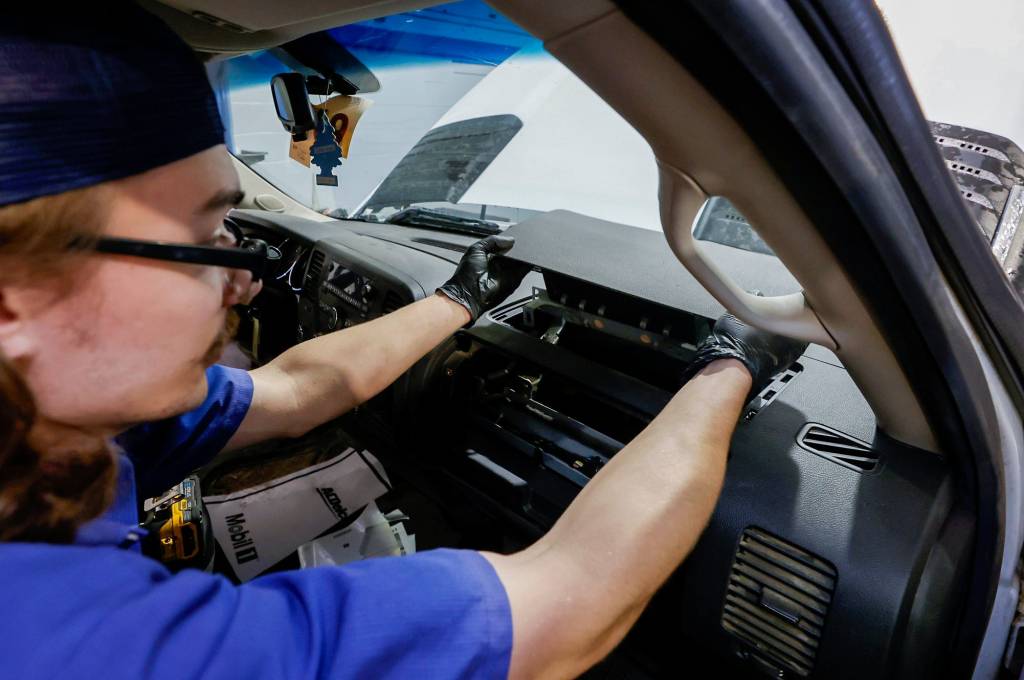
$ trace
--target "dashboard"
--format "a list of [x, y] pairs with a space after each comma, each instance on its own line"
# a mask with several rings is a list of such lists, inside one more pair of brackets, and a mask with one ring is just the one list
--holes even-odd
[[[812, 345], [792, 369], [781, 374], [748, 404], [735, 434], [721, 500], [699, 543], [606, 665], [607, 677], [678, 677], [681, 668], [739, 677], [927, 677], [929, 650], [946, 643], [957, 617], [955, 592], [965, 575], [970, 541], [948, 530], [953, 498], [950, 469], [941, 457], [906, 447], [877, 431], [871, 411], [836, 356]], [[589, 480], [657, 414], [678, 387], [678, 377], [722, 308], [674, 259], [660, 234], [557, 210], [508, 228], [518, 241], [509, 256], [533, 268], [509, 300], [434, 350], [384, 393], [336, 424], [376, 451], [391, 475], [434, 500], [464, 547], [507, 551], [525, 546], [549, 528]], [[450, 276], [472, 236], [397, 225], [338, 220], [317, 222], [259, 211], [237, 210], [231, 216], [243, 228], [283, 250], [278, 272], [271, 274], [239, 339], [261, 363], [298, 342], [379, 317], [430, 294]], [[706, 244], [741, 275], [741, 284], [770, 294], [792, 291], [793, 280], [771, 256]]]

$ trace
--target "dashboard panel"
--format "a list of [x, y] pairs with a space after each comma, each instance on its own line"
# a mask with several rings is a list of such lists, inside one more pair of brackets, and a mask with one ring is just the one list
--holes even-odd
[[304, 339], [347, 328], [391, 312], [422, 296], [422, 288], [405, 280], [402, 275], [354, 251], [340, 247], [330, 241], [321, 241], [313, 248], [305, 274], [297, 337]]
[[[359, 272], [351, 266], [333, 259], [327, 267], [320, 289], [320, 300], [329, 300], [333, 306], [342, 306], [351, 311], [356, 319], [365, 320], [369, 318], [372, 302], [379, 293], [373, 279]], [[335, 314], [325, 323], [327, 330], [334, 330], [340, 327], [346, 327], [355, 323], [346, 321], [339, 324], [339, 317]]]
[[[432, 291], [451, 275], [453, 264], [449, 259], [425, 257], [389, 241], [367, 235], [357, 230], [339, 226], [339, 221], [319, 222], [253, 210], [234, 210], [231, 217], [245, 229], [284, 251], [280, 272], [268, 277], [267, 288], [292, 296], [297, 307], [294, 324], [290, 330], [294, 343], [373, 319], [423, 297], [428, 289]], [[278, 325], [280, 319], [270, 318], [271, 325]], [[257, 309], [263, 300], [257, 299]]]
[[[951, 473], [943, 458], [903, 446], [876, 430], [872, 412], [834, 354], [812, 345], [792, 370], [780, 375], [747, 405], [733, 440], [722, 499], [696, 548], [648, 609], [619, 651], [629, 670], [616, 677], [677, 677], [684, 654], [688, 668], [708, 668], [731, 677], [927, 677], [932, 670], [919, 651], [944, 642], [957, 614], [952, 593], [961, 581], [969, 544], [948, 531], [954, 515]], [[662, 235], [556, 210], [509, 228], [518, 241], [510, 256], [535, 268], [509, 300], [427, 356], [385, 393], [338, 424], [364, 437], [392, 473], [437, 501], [456, 530], [483, 517], [498, 543], [465, 547], [513, 549], [527, 544], [548, 529], [589, 480], [660, 411], [677, 387], [680, 374], [722, 308], [672, 259]], [[285, 259], [303, 275], [278, 277], [268, 286], [295, 305], [294, 317], [281, 316], [281, 306], [259, 307], [261, 328], [286, 327], [293, 343], [370, 320], [429, 294], [449, 277], [473, 237], [395, 225], [347, 221], [315, 222], [251, 211], [234, 211], [243, 226], [278, 245], [290, 240]], [[760, 254], [723, 252], [766, 293], [784, 292], [792, 281]]]

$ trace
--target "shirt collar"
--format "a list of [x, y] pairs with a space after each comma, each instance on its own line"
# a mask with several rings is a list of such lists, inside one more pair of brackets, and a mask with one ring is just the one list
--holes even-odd
[[140, 540], [149, 533], [139, 526], [137, 502], [135, 488], [134, 467], [131, 461], [123, 451], [118, 448], [118, 477], [114, 502], [103, 515], [81, 526], [76, 533], [75, 544], [91, 546], [109, 546], [132, 549], [141, 552]]

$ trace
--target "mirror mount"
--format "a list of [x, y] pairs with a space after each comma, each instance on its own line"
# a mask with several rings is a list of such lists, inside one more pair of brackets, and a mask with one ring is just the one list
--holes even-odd
[[309, 97], [305, 76], [299, 73], [282, 73], [274, 75], [271, 79], [271, 89], [274, 100], [276, 113], [285, 130], [290, 133], [294, 141], [302, 141], [306, 139], [308, 133], [316, 128], [316, 120]]

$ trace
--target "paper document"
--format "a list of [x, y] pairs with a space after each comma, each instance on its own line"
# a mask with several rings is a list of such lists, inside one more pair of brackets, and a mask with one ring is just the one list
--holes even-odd
[[[394, 517], [398, 520], [394, 511], [386, 516], [381, 513], [375, 504], [369, 504], [356, 521], [343, 529], [300, 546], [298, 552], [301, 566], [305, 568], [328, 565], [340, 565], [372, 557], [393, 556], [415, 553], [415, 536], [408, 535], [402, 523], [392, 523], [389, 518]], [[402, 518], [406, 518], [401, 513], [397, 513]]]
[[349, 448], [334, 458], [258, 486], [224, 495], [205, 497], [204, 501], [211, 517], [214, 535], [232, 566], [237, 577], [243, 582], [248, 581], [286, 556], [302, 544], [312, 540], [338, 522], [385, 493], [391, 487], [379, 462], [367, 451], [359, 451]]

